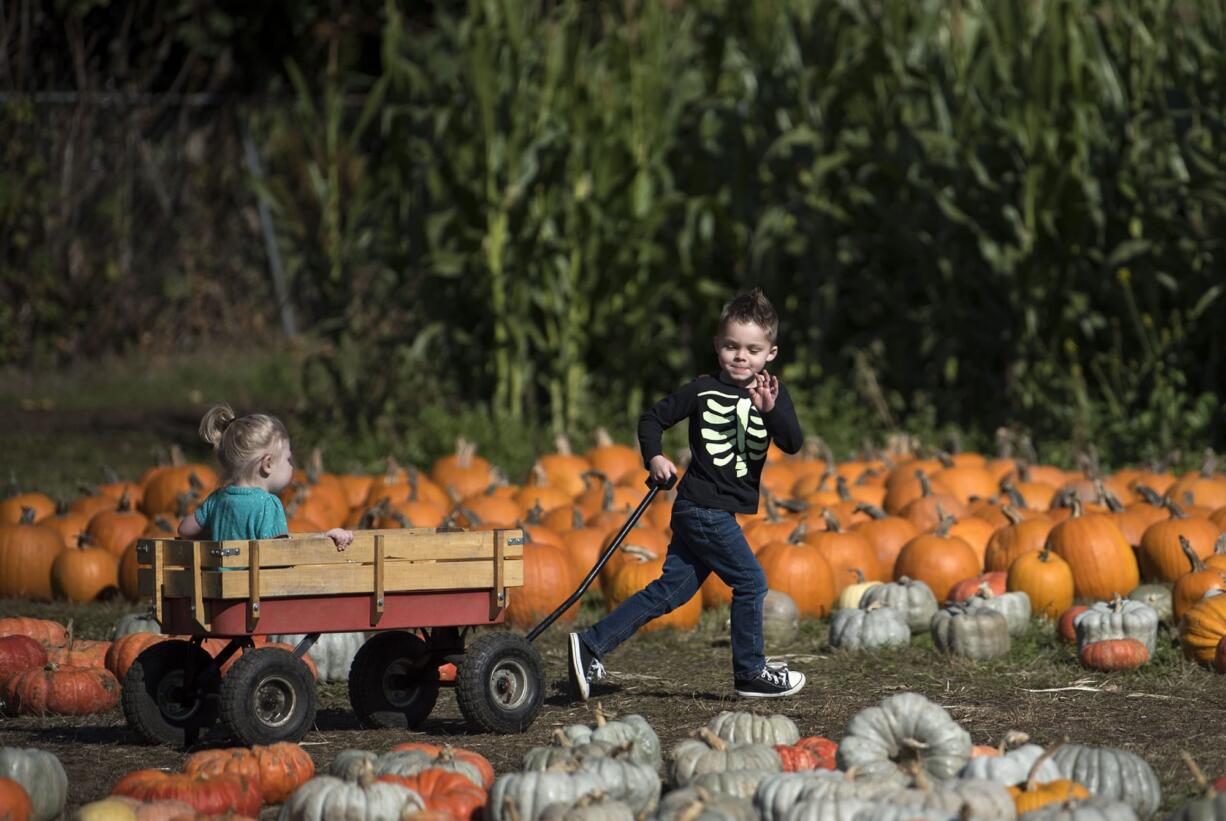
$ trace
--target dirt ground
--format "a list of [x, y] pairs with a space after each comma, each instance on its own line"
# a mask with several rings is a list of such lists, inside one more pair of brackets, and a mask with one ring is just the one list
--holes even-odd
[[[1018, 642], [1011, 658], [985, 663], [952, 661], [937, 655], [923, 635], [899, 652], [836, 653], [826, 646], [824, 622], [807, 622], [794, 642], [767, 650], [809, 675], [809, 685], [797, 697], [749, 704], [733, 696], [724, 613], [709, 613], [696, 633], [640, 633], [608, 657], [609, 679], [596, 685], [589, 704], [572, 704], [565, 692], [565, 631], [557, 625], [538, 639], [547, 676], [545, 704], [533, 726], [524, 734], [505, 736], [476, 733], [464, 723], [451, 690], [445, 690], [427, 724], [418, 732], [362, 730], [350, 710], [344, 684], [322, 685], [316, 727], [302, 742], [321, 769], [342, 749], [361, 748], [382, 751], [409, 739], [444, 741], [482, 752], [500, 772], [516, 769], [527, 748], [547, 743], [554, 727], [592, 720], [592, 710], [598, 701], [607, 712], [642, 714], [654, 725], [666, 750], [725, 709], [780, 712], [794, 719], [803, 733], [840, 737], [853, 714], [886, 696], [906, 689], [922, 693], [948, 709], [970, 732], [975, 743], [995, 744], [1011, 729], [1025, 730], [1038, 743], [1072, 742], [1123, 747], [1147, 758], [1163, 784], [1167, 808], [1179, 803], [1193, 793], [1193, 781], [1179, 758], [1179, 750], [1190, 750], [1211, 778], [1226, 771], [1226, 680], [1185, 661], [1168, 642], [1144, 670], [1125, 674], [1089, 674], [1077, 665], [1071, 649], [1057, 643], [1048, 627], [1037, 626]], [[180, 767], [185, 751], [137, 744], [118, 709], [90, 718], [0, 718], [0, 745], [48, 749], [59, 756], [70, 776], [70, 805], [104, 797], [122, 774], [141, 767]], [[580, 620], [594, 619], [597, 611], [585, 606]], [[0, 615], [11, 615], [14, 608], [0, 603]]]

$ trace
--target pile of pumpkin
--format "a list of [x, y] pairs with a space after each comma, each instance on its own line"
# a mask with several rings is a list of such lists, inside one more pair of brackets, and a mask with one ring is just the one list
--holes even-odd
[[[108, 641], [84, 640], [74, 637], [71, 622], [66, 626], [51, 620], [17, 617], [0, 619], [0, 710], [10, 715], [88, 715], [108, 710], [118, 705], [122, 683], [136, 657], [147, 647], [174, 637], [162, 635], [159, 624], [150, 616], [131, 614], [119, 618]], [[365, 633], [324, 633], [301, 658], [315, 679], [327, 682], [346, 681], [353, 656], [369, 636]], [[292, 651], [302, 635], [253, 636], [253, 647], [275, 646]], [[215, 657], [228, 643], [222, 639], [207, 639], [202, 646]], [[221, 666], [223, 677], [242, 654], [237, 652]]]
[[[998, 746], [973, 745], [970, 735], [943, 708], [914, 692], [893, 695], [853, 716], [840, 740], [802, 734], [787, 716], [725, 711], [665, 752], [654, 729], [640, 716], [609, 717], [596, 705], [594, 724], [575, 724], [555, 729], [549, 744], [528, 750], [520, 771], [496, 775], [487, 759], [471, 751], [418, 743], [402, 744], [383, 754], [358, 749], [340, 752], [321, 775], [298, 745], [203, 751], [187, 757], [182, 774], [143, 769], [121, 777], [109, 798], [80, 807], [76, 818], [205, 817], [227, 812], [255, 817], [264, 805], [281, 803], [282, 821], [322, 821], [333, 818], [389, 819], [596, 820], [763, 819], [767, 821], [929, 819], [1132, 819], [1152, 817], [1163, 803], [1159, 782], [1146, 760], [1126, 750], [1061, 742], [1044, 749], [1020, 733], [1008, 733]], [[58, 760], [43, 751], [0, 748], [0, 801], [9, 800], [11, 778], [29, 794], [26, 818], [56, 818], [64, 807], [66, 778]], [[1226, 787], [1226, 778], [1211, 785], [1187, 758], [1205, 794], [1178, 808], [1171, 818], [1222, 817], [1226, 799], [1214, 791]]]
[[[825, 618], [846, 589], [867, 581], [924, 581], [938, 602], [956, 601], [955, 586], [988, 573], [1004, 574], [1003, 592], [1025, 592], [1034, 614], [1056, 619], [1077, 599], [1086, 604], [1130, 594], [1143, 580], [1174, 587], [1174, 619], [1193, 609], [1184, 638], [1190, 652], [1209, 663], [1226, 631], [1226, 601], [1201, 601], [1205, 594], [1226, 588], [1226, 479], [1209, 453], [1201, 469], [1179, 475], [1159, 468], [1127, 468], [1103, 475], [1088, 458], [1083, 470], [1070, 471], [1020, 458], [963, 453], [926, 456], [895, 450], [839, 462], [817, 441], [794, 457], [771, 448], [762, 475], [763, 504], [758, 515], [740, 517], [747, 540], [766, 571], [769, 586], [790, 596], [803, 617]], [[508, 619], [518, 627], [533, 626], [573, 591], [642, 497], [646, 475], [637, 451], [603, 436], [581, 456], [560, 437], [555, 452], [541, 455], [521, 484], [512, 484], [465, 440], [426, 472], [394, 463], [380, 476], [327, 473], [318, 452], [283, 492], [292, 532], [318, 531], [334, 526], [386, 528], [452, 525], [475, 529], [522, 527], [526, 533], [524, 586], [511, 592]], [[140, 536], [171, 536], [175, 517], [188, 514], [218, 481], [211, 467], [179, 461], [151, 468], [135, 482], [110, 481], [69, 504], [63, 513], [42, 493], [22, 494], [0, 502], [0, 594], [90, 600], [116, 587], [128, 597], [137, 598], [135, 540]], [[614, 607], [658, 575], [668, 545], [671, 499], [660, 495], [600, 575], [605, 604]], [[732, 592], [712, 575], [692, 601], [646, 627], [693, 628], [704, 607], [726, 605]]]

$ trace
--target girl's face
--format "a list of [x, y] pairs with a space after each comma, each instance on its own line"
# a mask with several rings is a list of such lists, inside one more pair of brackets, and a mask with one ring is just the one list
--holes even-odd
[[282, 442], [263, 456], [260, 467], [260, 474], [263, 479], [267, 490], [273, 493], [278, 493], [290, 483], [294, 469], [290, 444], [287, 440]]
[[756, 375], [777, 356], [777, 348], [767, 335], [765, 329], [753, 322], [732, 321], [726, 324], [715, 339], [715, 347], [720, 365], [729, 382], [744, 387], [752, 384]]

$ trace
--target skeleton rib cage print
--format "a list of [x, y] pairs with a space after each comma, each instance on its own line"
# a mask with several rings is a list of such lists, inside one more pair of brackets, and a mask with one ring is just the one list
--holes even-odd
[[[706, 451], [711, 455], [713, 464], [718, 467], [724, 467], [735, 460], [735, 475], [739, 478], [748, 474], [747, 458], [756, 461], [764, 460], [770, 443], [764, 421], [748, 397], [742, 397], [713, 390], [699, 392], [698, 397], [704, 398], [701, 433]], [[733, 404], [723, 404], [716, 397], [727, 400]]]

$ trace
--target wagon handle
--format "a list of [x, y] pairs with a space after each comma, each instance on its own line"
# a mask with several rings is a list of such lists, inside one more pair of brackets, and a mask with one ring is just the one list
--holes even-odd
[[525, 638], [530, 642], [536, 638], [585, 593], [611, 556], [620, 546], [660, 490], [669, 490], [675, 485], [677, 478], [675, 474], [661, 483], [649, 476], [646, 482], [649, 489], [646, 495], [621, 528], [616, 537], [600, 557], [579, 586], [563, 603], [529, 632]]

